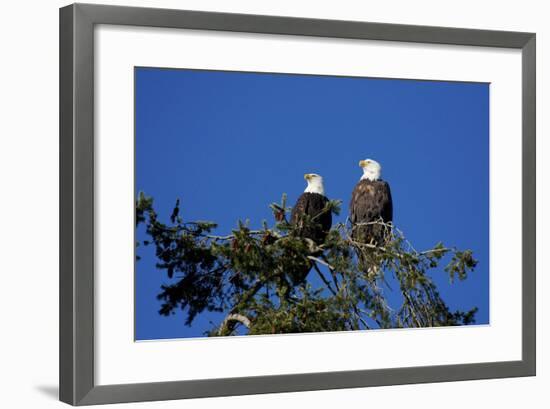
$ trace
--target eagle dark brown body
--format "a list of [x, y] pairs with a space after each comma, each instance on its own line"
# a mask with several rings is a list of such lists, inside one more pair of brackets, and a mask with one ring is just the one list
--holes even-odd
[[[332, 225], [332, 215], [330, 210], [323, 212], [329, 201], [324, 195], [317, 193], [304, 192], [298, 199], [292, 211], [290, 223], [298, 227], [299, 236], [311, 239], [318, 245], [323, 243]], [[306, 217], [311, 221], [308, 224]]]
[[362, 179], [357, 184], [353, 191], [350, 206], [350, 217], [352, 225], [352, 238], [356, 241], [363, 243], [368, 243], [376, 245], [380, 245], [384, 243], [387, 229], [383, 226], [375, 224], [367, 225], [362, 225], [362, 223], [367, 223], [381, 221], [388, 223], [393, 221], [393, 206], [390, 188], [387, 182], [380, 180], [374, 180]]

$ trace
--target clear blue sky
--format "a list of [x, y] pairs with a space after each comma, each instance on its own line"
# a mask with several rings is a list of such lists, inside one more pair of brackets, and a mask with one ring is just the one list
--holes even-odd
[[[181, 197], [181, 214], [185, 220], [212, 220], [219, 224], [218, 233], [229, 233], [239, 219], [249, 218], [252, 226], [259, 226], [262, 220], [273, 221], [268, 205], [287, 193], [291, 206], [305, 188], [304, 173], [318, 173], [324, 176], [327, 197], [343, 200], [342, 213], [333, 222], [345, 221], [351, 192], [361, 175], [359, 159], [372, 158], [383, 164], [382, 176], [391, 186], [394, 204], [394, 221], [418, 250], [429, 248], [439, 241], [449, 246], [472, 249], [480, 264], [467, 280], [450, 285], [446, 272], [434, 270], [433, 275], [443, 297], [453, 310], [478, 307], [477, 324], [489, 323], [489, 84], [380, 79], [142, 68], [136, 68], [136, 189], [154, 197], [156, 211], [167, 222], [176, 199]], [[142, 258], [136, 265], [136, 339], [153, 339], [201, 336], [223, 317], [218, 314], [206, 313], [196, 319], [192, 327], [185, 326], [182, 312], [168, 318], [158, 314], [160, 303], [156, 298], [161, 284], [170, 282], [165, 272], [156, 269], [153, 247], [141, 248], [137, 252]], [[138, 241], [145, 238], [143, 228], [138, 228]]]

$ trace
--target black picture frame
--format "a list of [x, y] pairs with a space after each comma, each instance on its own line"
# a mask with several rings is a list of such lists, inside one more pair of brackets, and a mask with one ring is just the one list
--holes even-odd
[[[535, 214], [536, 174], [535, 167], [536, 35], [531, 33], [465, 29], [236, 14], [81, 4], [75, 4], [60, 8], [60, 400], [73, 405], [81, 405], [299, 391], [462, 380], [528, 376], [535, 375], [536, 360], [535, 293]], [[510, 48], [522, 50], [522, 285], [522, 360], [515, 361], [319, 373], [146, 383], [115, 385], [96, 385], [94, 379], [94, 83], [94, 27], [98, 24], [124, 25], [325, 37]]]

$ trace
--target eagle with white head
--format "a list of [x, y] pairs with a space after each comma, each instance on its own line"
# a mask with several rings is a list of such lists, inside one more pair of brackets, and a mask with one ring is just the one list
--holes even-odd
[[[329, 200], [325, 195], [323, 179], [320, 175], [312, 173], [304, 174], [304, 178], [307, 182], [307, 186], [303, 193], [301, 194], [292, 210], [290, 221], [293, 225], [297, 227], [298, 234], [302, 237], [310, 239], [318, 245], [323, 243], [332, 225], [332, 215], [330, 209], [326, 209]], [[310, 222], [306, 222], [306, 216]]]
[[386, 237], [387, 228], [383, 225], [375, 222], [391, 223], [393, 219], [393, 203], [389, 184], [381, 178], [382, 167], [379, 163], [371, 159], [360, 160], [359, 165], [363, 169], [363, 174], [353, 191], [350, 206], [350, 220], [352, 224], [352, 237], [356, 242], [378, 245], [383, 245]]

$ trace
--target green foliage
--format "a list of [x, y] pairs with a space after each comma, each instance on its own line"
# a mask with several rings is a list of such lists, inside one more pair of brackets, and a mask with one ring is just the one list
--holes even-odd
[[[318, 246], [311, 240], [303, 238], [287, 218], [289, 211], [284, 194], [281, 202], [270, 205], [275, 221], [271, 228], [265, 221], [259, 230], [250, 229], [247, 222], [239, 221], [230, 234], [225, 236], [214, 235], [216, 224], [208, 221], [185, 222], [180, 215], [180, 203], [178, 199], [167, 224], [161, 222], [153, 206], [153, 199], [140, 192], [136, 205], [136, 225], [143, 224], [150, 239], [136, 245], [154, 246], [158, 269], [165, 271], [171, 283], [162, 285], [157, 298], [163, 302], [159, 314], [168, 315], [179, 309], [184, 311], [187, 325], [191, 325], [196, 315], [206, 311], [224, 312], [227, 318], [216, 325], [208, 335], [234, 335], [241, 326], [246, 334], [259, 334], [357, 330], [380, 328], [421, 327], [474, 324], [477, 307], [467, 311], [451, 311], [440, 295], [429, 273], [442, 267], [452, 282], [457, 278], [464, 281], [477, 264], [471, 251], [447, 247], [440, 243], [427, 251], [417, 252], [396, 227], [381, 221], [373, 222], [385, 229], [386, 243], [378, 245], [354, 241], [351, 236], [352, 226], [343, 223], [333, 226], [324, 243]], [[400, 305], [389, 305], [387, 293], [392, 291], [399, 294]], [[324, 285], [313, 289], [307, 277], [315, 273]], [[340, 210], [340, 201], [330, 201], [325, 210], [338, 214]], [[314, 217], [305, 223], [316, 223]]]

